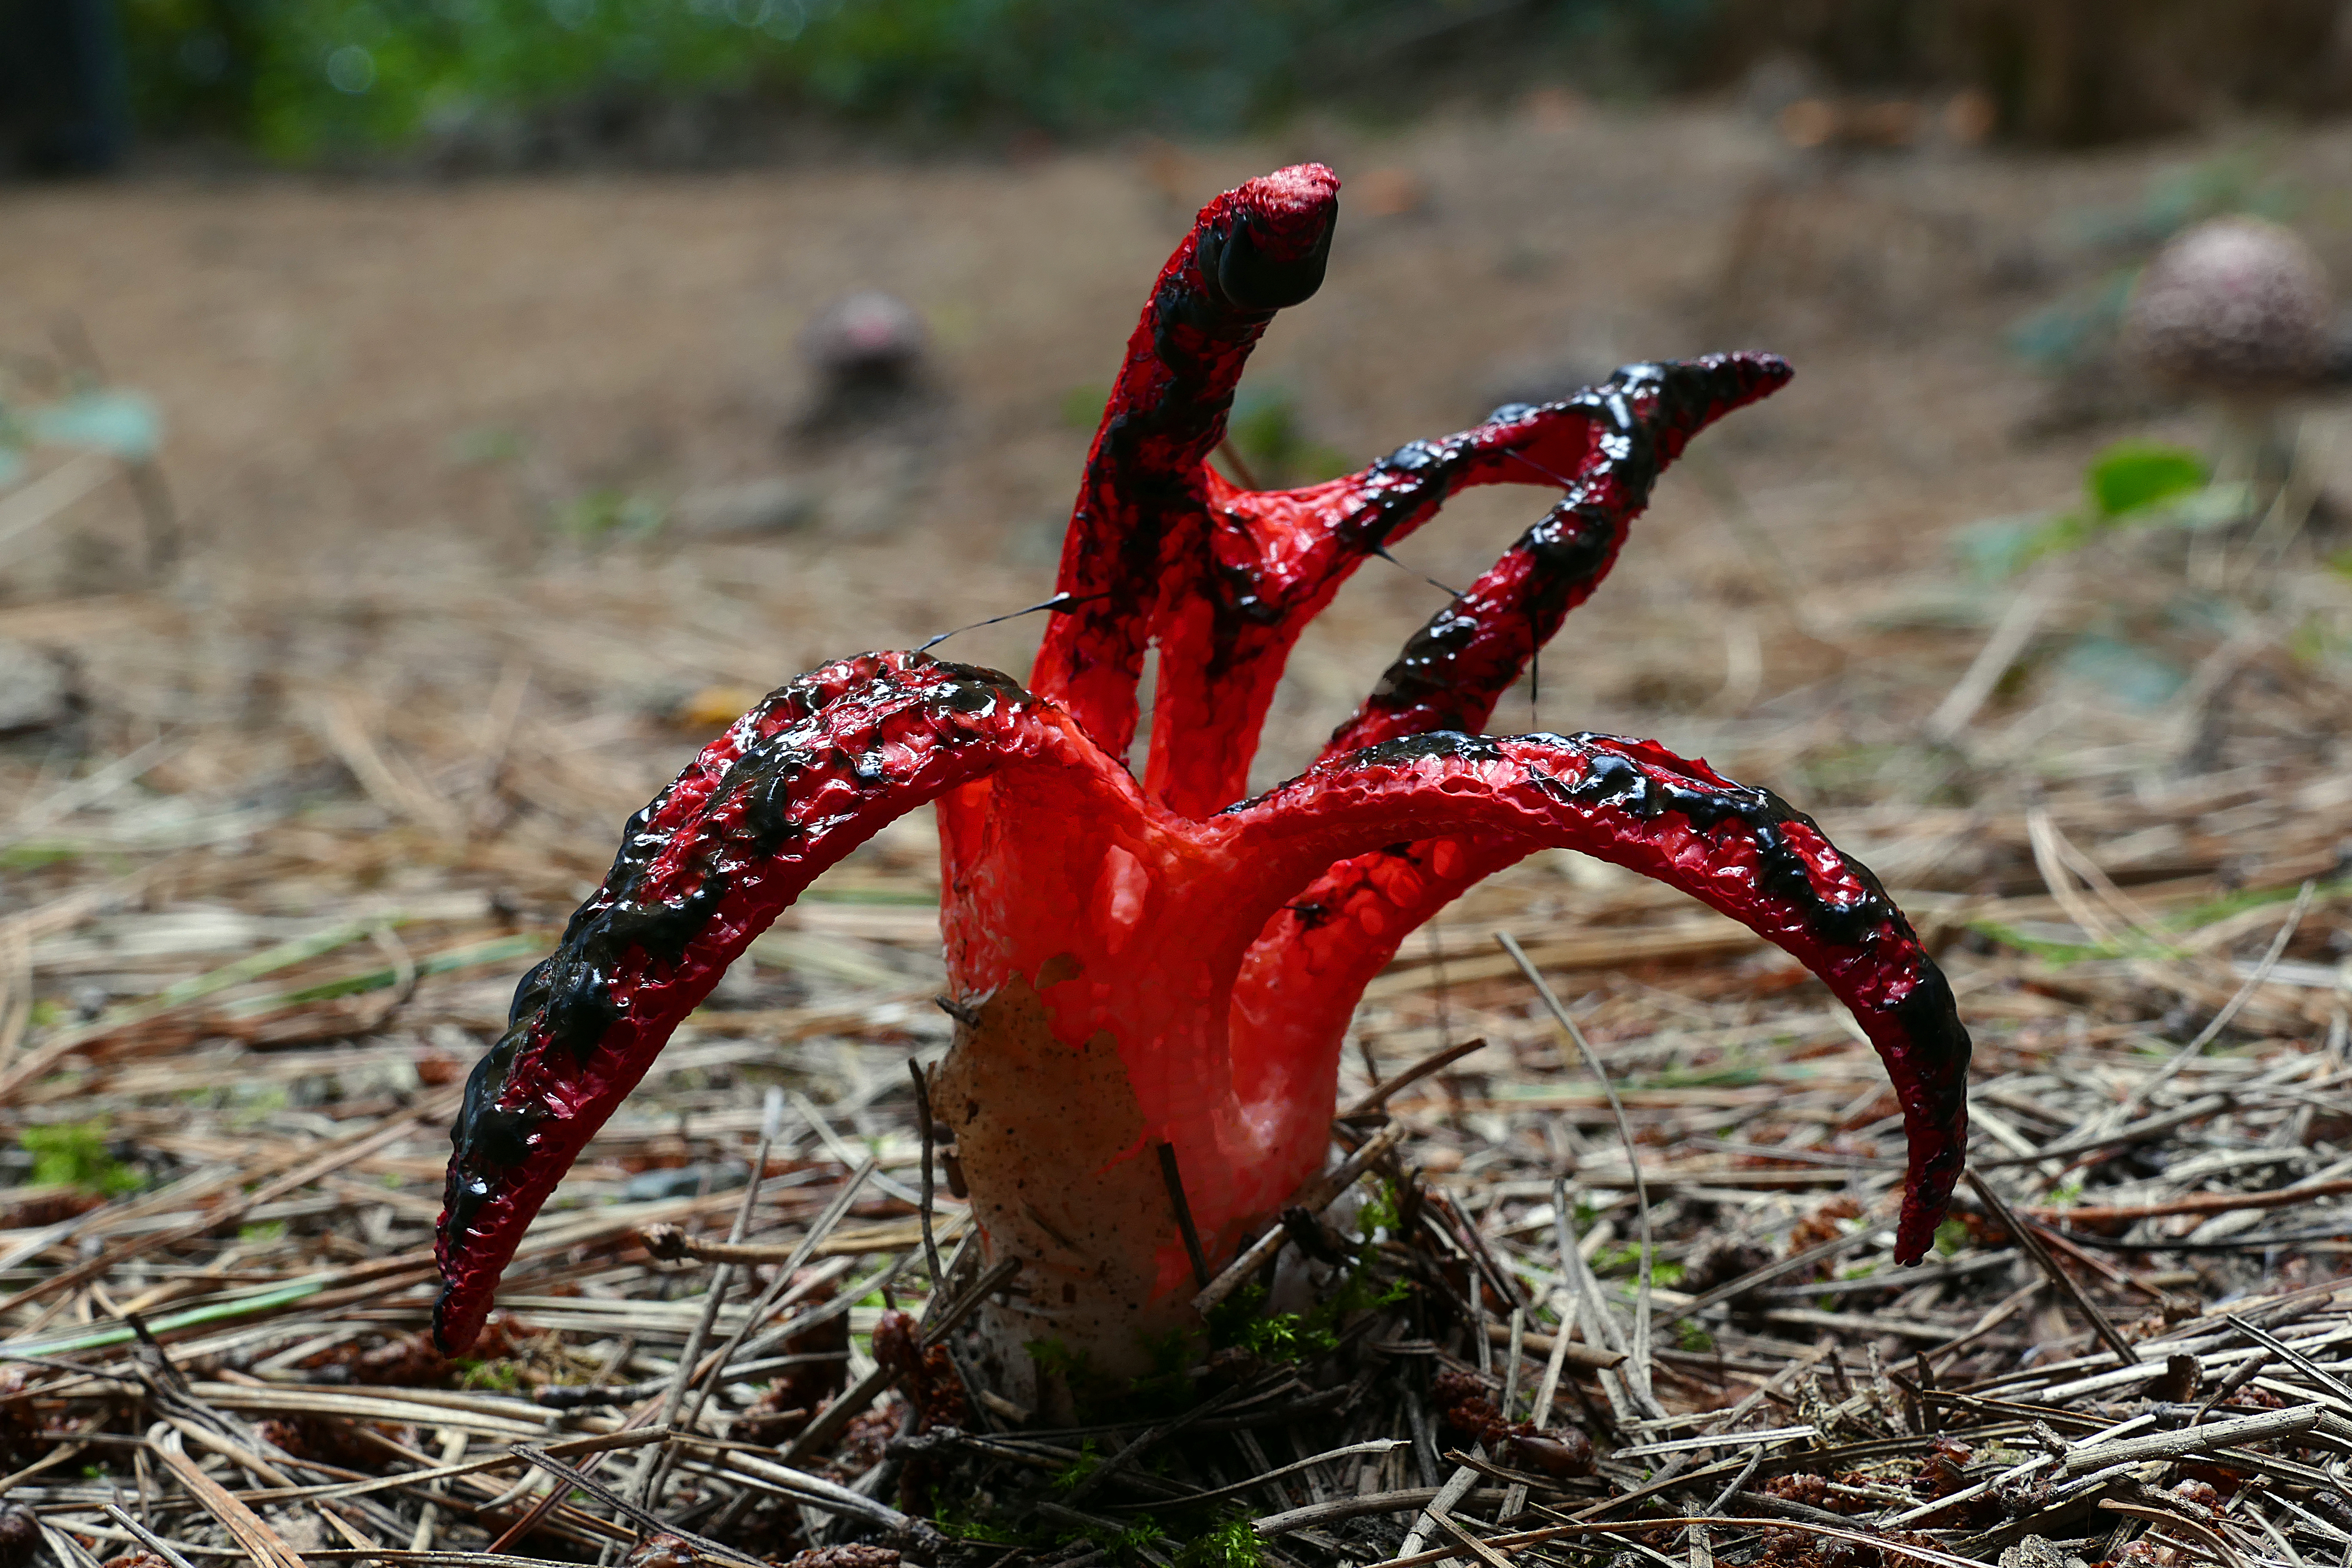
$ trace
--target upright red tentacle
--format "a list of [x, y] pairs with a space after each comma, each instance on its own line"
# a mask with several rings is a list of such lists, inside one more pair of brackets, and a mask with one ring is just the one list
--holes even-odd
[[[1966, 1075], [1970, 1048], [1948, 985], [1874, 874], [1837, 849], [1811, 821], [1767, 791], [1745, 787], [1654, 743], [1594, 735], [1538, 735], [1499, 740], [1445, 732], [1394, 740], [1321, 764], [1297, 781], [1227, 814], [1238, 828], [1233, 849], [1267, 878], [1293, 872], [1304, 885], [1330, 863], [1406, 839], [1430, 844], [1433, 870], [1450, 879], [1457, 834], [1476, 834], [1491, 849], [1504, 837], [1593, 854], [1689, 893], [1790, 952], [1851, 1008], [1885, 1062], [1904, 1111], [1911, 1153], [1895, 1254], [1906, 1265], [1925, 1255], [1962, 1165], [1967, 1120]], [[1305, 1018], [1284, 1016], [1283, 996], [1315, 997], [1332, 983], [1311, 970], [1316, 943], [1311, 931], [1234, 1010], [1267, 1052], [1282, 1036], [1307, 1040]], [[1355, 913], [1342, 908], [1323, 922], [1341, 942]]]
[[1110, 753], [1123, 756], [1138, 721], [1137, 683], [1163, 595], [1194, 592], [1204, 553], [1207, 458], [1223, 437], [1231, 400], [1249, 353], [1277, 310], [1310, 297], [1322, 280], [1337, 209], [1338, 177], [1320, 164], [1301, 164], [1252, 181], [1209, 202], [1163, 268], [1133, 336], [1087, 460], [1057, 576], [1056, 608], [1031, 675], [1035, 692], [1066, 707]]
[[[1391, 734], [1434, 727], [1477, 729], [1517, 667], [1467, 716], [1491, 682], [1466, 667], [1500, 666], [1513, 637], [1535, 638], [1517, 653], [1521, 663], [1605, 574], [1657, 475], [1697, 431], [1731, 409], [1766, 395], [1789, 379], [1788, 366], [1773, 356], [1735, 353], [1680, 363], [1628, 367], [1608, 383], [1559, 404], [1506, 405], [1479, 426], [1439, 440], [1412, 442], [1356, 474], [1302, 490], [1239, 491], [1211, 476], [1213, 574], [1196, 593], [1174, 605], [1160, 625], [1160, 665], [1146, 791], [1182, 816], [1215, 812], [1246, 792], [1249, 765], [1285, 663], [1300, 633], [1362, 563], [1421, 528], [1459, 489], [1495, 482], [1541, 485], [1568, 490], [1570, 496], [1413, 643], [1371, 701]], [[1463, 711], [1449, 723], [1415, 722], [1395, 695], [1468, 672]], [[1453, 647], [1466, 625], [1489, 631], [1475, 648]], [[1452, 653], [1454, 668], [1427, 670], [1433, 647]]]
[[999, 673], [907, 654], [873, 654], [828, 666], [775, 692], [707, 748], [663, 795], [632, 819], [604, 884], [572, 918], [556, 952], [525, 976], [515, 995], [509, 1029], [475, 1068], [457, 1123], [436, 1250], [446, 1286], [436, 1310], [436, 1338], [452, 1353], [473, 1342], [499, 1276], [530, 1222], [583, 1146], [640, 1079], [678, 1024], [707, 996], [727, 967], [814, 878], [887, 824], [956, 785], [1006, 768], [1032, 769], [1066, 780], [1098, 810], [1136, 809], [1141, 799], [1123, 768], [1102, 754], [1071, 720]]

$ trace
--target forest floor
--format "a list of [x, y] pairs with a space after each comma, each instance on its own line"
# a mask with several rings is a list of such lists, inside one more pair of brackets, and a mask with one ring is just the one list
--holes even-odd
[[[698, 1533], [660, 1552], [780, 1559], [839, 1531], [928, 1561], [1293, 1561], [1930, 1562], [2339, 1562], [2352, 1540], [2340, 1273], [2351, 1187], [2351, 701], [2352, 409], [2305, 408], [2286, 498], [2232, 527], [2176, 510], [2009, 573], [1996, 558], [2082, 500], [2085, 464], [2125, 437], [2220, 449], [2213, 412], [2139, 389], [2101, 336], [2115, 280], [2198, 202], [2277, 202], [2352, 280], [2352, 132], [2265, 133], [2057, 159], [1969, 151], [1801, 153], [1730, 110], [1607, 110], [1539, 99], [1477, 121], [970, 162], [446, 184], [246, 176], [0, 190], [0, 352], [19, 396], [77, 367], [154, 399], [178, 553], [156, 563], [136, 488], [109, 479], [65, 507], [0, 497], [0, 695], [31, 704], [0, 756], [0, 1492], [36, 1512], [58, 1568], [144, 1549], [172, 1563], [362, 1560], [477, 1568], [625, 1549], [658, 1520]], [[1406, 1135], [1372, 1268], [1421, 1287], [1323, 1349], [1256, 1342], [1212, 1416], [1067, 1433], [969, 1405], [953, 1440], [867, 1377], [880, 1300], [939, 1310], [901, 1193], [919, 1156], [904, 1063], [946, 1045], [928, 817], [889, 829], [778, 922], [585, 1154], [509, 1272], [492, 1349], [453, 1365], [421, 1342], [449, 1114], [514, 985], [603, 872], [625, 818], [758, 693], [828, 658], [921, 640], [1044, 598], [1089, 428], [1149, 280], [1201, 200], [1255, 171], [1311, 155], [1349, 181], [1328, 280], [1271, 331], [1244, 387], [1245, 451], [1276, 476], [1320, 474], [1639, 360], [1758, 346], [1790, 358], [1796, 383], [1706, 436], [1664, 481], [1618, 567], [1494, 726], [1644, 733], [1793, 800], [1879, 872], [1945, 962], [1978, 1045], [1973, 1161], [1986, 1179], [1925, 1268], [1894, 1269], [1886, 1230], [1902, 1138], [1883, 1070], [1815, 983], [1738, 927], [1597, 864], [1542, 854], [1465, 898], [1374, 984], [1353, 1032], [1343, 1094], [1481, 1038], [1388, 1103]], [[1420, 623], [1549, 500], [1492, 489], [1360, 574], [1301, 647], [1276, 705], [1259, 783], [1296, 772]], [[747, 1341], [693, 1424], [665, 1426], [711, 1270], [646, 1250], [648, 1226], [726, 1234], [765, 1125], [776, 1131], [748, 1234], [805, 1255], [808, 1297], [772, 1331], [739, 1298], [709, 1327]], [[913, 302], [932, 334], [922, 390], [877, 418], [824, 427], [799, 334], [830, 300], [872, 286]], [[1498, 931], [1526, 945], [1616, 1082], [1635, 1144], [1507, 954]], [[769, 1451], [845, 1381], [875, 1399], [838, 1442], [783, 1462]], [[947, 644], [954, 658], [1024, 669], [1037, 626], [1015, 619]], [[1502, 1431], [1520, 1416], [1595, 1440], [1590, 1466]], [[656, 1452], [674, 1468], [637, 1514], [602, 1500]], [[1659, 1267], [1638, 1279], [1637, 1150]]]

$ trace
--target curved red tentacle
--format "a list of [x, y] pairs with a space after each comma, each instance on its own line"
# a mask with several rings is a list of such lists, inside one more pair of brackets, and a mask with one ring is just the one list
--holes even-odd
[[1598, 433], [1593, 409], [1577, 401], [1538, 405], [1506, 405], [1479, 426], [1440, 439], [1411, 442], [1354, 474], [1301, 489], [1244, 490], [1208, 472], [1210, 573], [1200, 591], [1171, 605], [1158, 629], [1160, 655], [1152, 742], [1144, 774], [1146, 792], [1180, 815], [1201, 817], [1244, 795], [1260, 731], [1290, 651], [1305, 628], [1366, 560], [1422, 527], [1460, 489], [1492, 483], [1556, 485], [1591, 462]]
[[[1967, 1121], [1966, 1077], [1970, 1047], [1948, 984], [1873, 873], [1837, 849], [1813, 822], [1767, 791], [1741, 786], [1654, 743], [1591, 734], [1493, 739], [1445, 732], [1394, 740], [1328, 763], [1221, 819], [1234, 823], [1234, 852], [1265, 878], [1291, 873], [1305, 886], [1332, 862], [1409, 839], [1432, 844], [1432, 869], [1446, 881], [1473, 868], [1436, 864], [1463, 834], [1477, 835], [1486, 870], [1507, 838], [1593, 854], [1689, 893], [1791, 953], [1851, 1008], [1886, 1064], [1903, 1109], [1911, 1153], [1895, 1254], [1906, 1264], [1925, 1255], [1962, 1166]], [[1279, 1051], [1278, 1039], [1333, 1041], [1337, 1033], [1308, 1035], [1304, 1018], [1286, 1016], [1284, 998], [1337, 995], [1335, 980], [1316, 971], [1320, 931], [1341, 966], [1354, 964], [1349, 927], [1392, 952], [1397, 932], [1365, 933], [1360, 912], [1341, 908], [1309, 924], [1294, 909], [1281, 916], [1306, 927], [1235, 1000], [1236, 1035], [1246, 1026], [1255, 1055]], [[1370, 911], [1412, 901], [1389, 898]]]
[[1165, 265], [1138, 324], [1090, 451], [1061, 560], [1054, 614], [1032, 672], [1032, 689], [1066, 708], [1109, 753], [1123, 755], [1138, 723], [1137, 684], [1164, 594], [1191, 594], [1200, 573], [1207, 524], [1206, 459], [1223, 437], [1231, 401], [1247, 357], [1276, 311], [1310, 297], [1321, 282], [1337, 210], [1338, 178], [1321, 164], [1301, 164], [1264, 175], [1212, 200]]
[[[1783, 385], [1791, 373], [1773, 355], [1734, 354], [1621, 370], [1611, 381], [1561, 403], [1505, 405], [1479, 426], [1438, 440], [1412, 442], [1359, 473], [1302, 490], [1244, 492], [1211, 477], [1210, 582], [1170, 608], [1158, 628], [1161, 661], [1145, 791], [1181, 815], [1204, 816], [1240, 797], [1282, 667], [1301, 632], [1362, 563], [1421, 528], [1459, 489], [1491, 483], [1548, 484], [1570, 494], [1461, 599], [1441, 613], [1406, 651], [1349, 728], [1381, 731], [1326, 750], [1326, 756], [1421, 728], [1477, 729], [1529, 656], [1603, 576], [1659, 473], [1707, 423]], [[1433, 711], [1448, 689], [1460, 692], [1443, 720]]]
[[[1726, 355], [1664, 366], [1632, 366], [1572, 404], [1591, 423], [1592, 445], [1570, 492], [1491, 569], [1418, 634], [1362, 708], [1326, 745], [1325, 760], [1398, 736], [1440, 730], [1475, 731], [1485, 727], [1496, 703], [1575, 605], [1590, 595], [1611, 567], [1657, 475], [1707, 423], [1785, 384], [1791, 374], [1783, 362], [1767, 355]], [[1246, 963], [1242, 995], [1279, 984], [1302, 966], [1333, 994], [1351, 998], [1390, 961], [1405, 937], [1484, 877], [1520, 858], [1527, 850], [1509, 837], [1464, 832], [1440, 842], [1402, 843], [1328, 868], [1260, 938]], [[1326, 1029], [1344, 1028], [1346, 1003]], [[1327, 918], [1344, 907], [1351, 918]]]
[[1435, 615], [1410, 642], [1355, 716], [1335, 732], [1322, 754], [1328, 759], [1404, 734], [1483, 729], [1494, 707], [1575, 605], [1589, 597], [1613, 564], [1633, 521], [1644, 507], [1657, 478], [1696, 435], [1724, 414], [1769, 395], [1791, 379], [1790, 367], [1774, 355], [1732, 354], [1664, 364], [1628, 366], [1577, 400], [1592, 410], [1597, 434], [1591, 460], [1572, 476], [1567, 495], [1456, 600]]
[[1467, 889], [1544, 847], [1517, 834], [1464, 826], [1437, 838], [1393, 842], [1334, 864], [1287, 900], [1269, 919], [1246, 953], [1234, 984], [1230, 1030], [1236, 1083], [1254, 1104], [1277, 1097], [1300, 1070], [1294, 1043], [1306, 1040], [1339, 1041], [1368, 984], [1390, 964], [1409, 937]]
[[730, 964], [815, 878], [887, 823], [961, 784], [1009, 767], [1034, 766], [1100, 797], [1099, 810], [1139, 805], [1133, 781], [1057, 709], [1034, 700], [1006, 675], [911, 654], [882, 653], [837, 662], [776, 691], [712, 743], [659, 797], [632, 819], [604, 884], [572, 917], [555, 952], [520, 982], [505, 1034], [474, 1068], [457, 1125], [436, 1251], [446, 1285], [436, 1310], [436, 1337], [452, 1353], [472, 1342], [524, 1230], [585, 1143], [642, 1078], [677, 1025], [705, 998]]

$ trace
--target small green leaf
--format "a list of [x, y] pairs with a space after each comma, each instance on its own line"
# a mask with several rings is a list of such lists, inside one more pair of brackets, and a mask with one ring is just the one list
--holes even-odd
[[1257, 1568], [1265, 1557], [1247, 1515], [1236, 1515], [1197, 1536], [1181, 1550], [1174, 1560], [1178, 1568]]
[[160, 444], [162, 426], [160, 416], [151, 401], [140, 394], [117, 389], [83, 393], [58, 404], [26, 411], [25, 426], [34, 441], [106, 451], [131, 461], [152, 457]]
[[499, 426], [484, 426], [463, 430], [451, 438], [447, 449], [451, 461], [461, 466], [488, 465], [512, 461], [522, 458], [527, 452], [527, 439], [518, 432]]
[[1981, 520], [1963, 526], [1953, 535], [1952, 549], [1972, 579], [1980, 584], [1994, 584], [2014, 576], [2048, 554], [2075, 548], [2088, 533], [2080, 517], [2063, 512], [2026, 514]]
[[1067, 1467], [1049, 1477], [1048, 1481], [1053, 1489], [1064, 1492], [1073, 1491], [1100, 1468], [1102, 1459], [1090, 1437], [1081, 1442], [1077, 1458]]
[[1100, 423], [1110, 396], [1110, 388], [1099, 384], [1086, 384], [1069, 389], [1061, 399], [1058, 411], [1061, 423], [1067, 427], [1091, 431]]
[[2065, 675], [2095, 686], [2127, 705], [2144, 710], [2157, 709], [2172, 700], [2187, 684], [2188, 673], [2155, 654], [2122, 639], [2096, 633], [2085, 633], [2075, 640], [2058, 662]]
[[2196, 454], [2182, 447], [2142, 441], [2126, 441], [2111, 446], [2098, 455], [2085, 471], [2085, 486], [2102, 517], [2118, 518], [2203, 488], [2209, 477], [2205, 464]]
[[499, 1393], [513, 1393], [522, 1386], [522, 1367], [512, 1360], [488, 1361], [467, 1357], [455, 1363], [460, 1372], [460, 1386], [467, 1389]]
[[606, 487], [575, 498], [556, 508], [553, 521], [558, 530], [583, 542], [593, 543], [619, 539], [642, 539], [656, 533], [667, 521], [667, 511], [658, 501], [640, 494]]
[[79, 1122], [26, 1126], [18, 1134], [19, 1146], [34, 1159], [29, 1182], [36, 1186], [68, 1185], [111, 1197], [142, 1186], [139, 1172], [115, 1160], [108, 1150], [108, 1123], [103, 1118]]
[[[84, 853], [82, 847], [69, 842], [51, 841], [31, 841], [17, 844], [0, 850], [0, 870], [28, 870], [75, 860]], [[58, 1016], [53, 1003], [37, 1004], [33, 1022], [37, 1027], [55, 1021]], [[47, 1018], [42, 1016], [39, 1009], [46, 1005], [54, 1009]]]
[[2315, 617], [2307, 617], [2296, 626], [2288, 640], [2288, 651], [2299, 664], [2311, 665], [2325, 658], [2328, 650], [2328, 641], [2324, 626]]

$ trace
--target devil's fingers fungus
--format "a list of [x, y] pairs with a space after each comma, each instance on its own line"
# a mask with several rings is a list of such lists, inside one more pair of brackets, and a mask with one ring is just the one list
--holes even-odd
[[[1709, 422], [1783, 385], [1789, 368], [1767, 354], [1630, 367], [1574, 399], [1503, 408], [1469, 432], [1405, 447], [1355, 476], [1290, 492], [1238, 489], [1208, 467], [1247, 356], [1273, 314], [1316, 291], [1336, 223], [1339, 181], [1318, 164], [1256, 179], [1209, 203], [1155, 283], [1089, 455], [1029, 689], [1001, 674], [895, 652], [832, 664], [776, 692], [734, 725], [629, 826], [608, 879], [518, 991], [509, 1026], [468, 1082], [439, 1235], [438, 1338], [452, 1352], [472, 1342], [524, 1229], [569, 1165], [731, 961], [824, 870], [896, 816], [937, 803], [954, 1047], [927, 1086], [940, 1139], [952, 1143], [988, 1258], [1019, 1259], [1018, 1292], [992, 1298], [974, 1318], [982, 1372], [1023, 1404], [1055, 1403], [1055, 1380], [1141, 1372], [1152, 1342], [1195, 1330], [1199, 1268], [1223, 1268], [1324, 1165], [1342, 1036], [1363, 987], [1412, 930], [1482, 876], [1549, 845], [1583, 850], [1684, 889], [1794, 954], [1854, 1011], [1894, 1077], [1912, 1148], [1897, 1257], [1923, 1254], [1960, 1170], [1969, 1043], [1942, 976], [1873, 876], [1780, 800], [1646, 742], [1591, 735], [1479, 736], [1498, 699], [1611, 567], [1659, 471]], [[1417, 635], [1307, 775], [1238, 805], [1276, 683], [1297, 637], [1357, 566], [1428, 520], [1455, 489], [1495, 481], [1553, 486], [1563, 499]], [[1145, 652], [1160, 652], [1152, 739], [1140, 782], [1127, 770]]]

